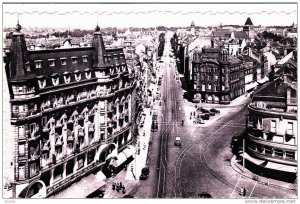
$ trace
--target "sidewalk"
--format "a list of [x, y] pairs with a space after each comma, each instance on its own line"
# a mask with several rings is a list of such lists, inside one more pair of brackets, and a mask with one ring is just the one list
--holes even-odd
[[[139, 128], [139, 135], [138, 142], [140, 151], [138, 155], [138, 148], [137, 148], [134, 160], [128, 164], [127, 169], [122, 170], [119, 174], [112, 178], [107, 179], [106, 182], [106, 186], [104, 198], [121, 198], [125, 195], [133, 191], [139, 182], [139, 178], [141, 174], [141, 171], [146, 165], [148, 153], [150, 136], [151, 136], [151, 131], [152, 115], [150, 115], [151, 110], [150, 108], [146, 108], [145, 107], [144, 112], [146, 115], [145, 119], [144, 126], [143, 128]], [[124, 195], [120, 190], [119, 192], [112, 190], [112, 186], [113, 182], [123, 182], [121, 183], [125, 186], [126, 192]]]
[[235, 155], [234, 155], [231, 160], [230, 163], [233, 169], [238, 173], [250, 179], [254, 180], [254, 176], [257, 176], [258, 180], [257, 178], [258, 183], [266, 185], [269, 183], [269, 186], [277, 188], [280, 188], [293, 190], [297, 190], [297, 184], [294, 184], [281, 181], [260, 176], [253, 173], [246, 168], [245, 167], [244, 172], [242, 171], [243, 167], [241, 164], [239, 164], [237, 160]]

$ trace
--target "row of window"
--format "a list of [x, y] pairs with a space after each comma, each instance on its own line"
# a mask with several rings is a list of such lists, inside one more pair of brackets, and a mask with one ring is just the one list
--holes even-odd
[[248, 142], [247, 144], [250, 149], [254, 151], [256, 151], [267, 156], [277, 157], [283, 159], [296, 160], [296, 152], [283, 150], [279, 149], [275, 149], [271, 147], [258, 144], [256, 144], [252, 142]]
[[[56, 76], [52, 76], [51, 79], [52, 85], [55, 86], [59, 85], [60, 81], [59, 80], [59, 75], [54, 75]], [[46, 86], [46, 78], [43, 78], [38, 80], [39, 88], [45, 88]], [[66, 73], [68, 74], [64, 74], [63, 79], [64, 79], [64, 83], [68, 84], [69, 83], [71, 82], [71, 77], [70, 73]], [[74, 77], [77, 82], [79, 82], [81, 79], [81, 74], [80, 72], [76, 72], [75, 74], [74, 72]], [[85, 71], [85, 75], [86, 79], [90, 79], [91, 77], [91, 71], [87, 71], [86, 73]]]
[[[249, 116], [249, 124], [251, 125], [256, 124], [256, 126], [257, 128], [262, 129], [263, 122], [262, 117], [258, 117], [254, 118], [250, 115]], [[276, 120], [270, 120], [270, 131], [275, 132], [277, 131], [277, 125], [278, 121]], [[286, 130], [289, 132], [294, 133], [294, 123], [292, 122], [287, 122], [286, 126]]]
[[[219, 91], [220, 87], [218, 86], [212, 86], [211, 84], [207, 84], [207, 86], [204, 84], [202, 84], [201, 87], [201, 91], [211, 90], [214, 91]], [[225, 86], [223, 84], [221, 88], [222, 90], [223, 92], [225, 90]], [[199, 88], [197, 87], [199, 86], [195, 85], [195, 89]]]
[[207, 76], [201, 75], [200, 77], [201, 81], [206, 81], [206, 80], [210, 82], [210, 81], [214, 80], [217, 81], [219, 77], [217, 76], [219, 75], [214, 75], [213, 77], [211, 76]]
[[27, 87], [26, 85], [20, 86], [13, 85], [12, 88], [12, 89], [15, 94], [19, 93], [20, 94], [32, 93], [35, 92], [35, 87], [31, 86], [33, 87]]
[[[43, 63], [42, 62], [44, 61], [40, 60], [35, 60], [35, 62], [34, 60], [35, 68], [39, 69], [43, 67]], [[49, 67], [55, 67], [56, 63], [57, 60], [55, 59], [48, 59]], [[62, 66], [67, 65], [67, 58], [63, 57], [64, 58], [60, 58], [60, 62]], [[75, 57], [71, 57], [72, 64], [77, 64], [78, 62], [78, 57], [74, 56]], [[82, 56], [82, 61], [83, 63], [87, 63], [88, 61], [88, 56], [86, 55], [84, 56]]]

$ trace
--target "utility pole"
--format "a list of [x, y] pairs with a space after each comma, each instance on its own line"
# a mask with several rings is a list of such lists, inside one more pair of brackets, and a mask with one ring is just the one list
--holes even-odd
[[243, 138], [243, 172], [244, 174], [245, 164], [245, 138]]

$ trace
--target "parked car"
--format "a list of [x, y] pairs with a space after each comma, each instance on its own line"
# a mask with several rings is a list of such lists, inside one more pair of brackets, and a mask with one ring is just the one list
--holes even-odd
[[209, 110], [211, 111], [209, 112], [220, 113], [220, 110], [213, 108]]
[[130, 195], [124, 195], [123, 198], [134, 198], [134, 196]]
[[180, 137], [176, 137], [174, 143], [175, 146], [181, 146], [181, 138]]
[[199, 118], [196, 118], [195, 121], [192, 122], [195, 124], [204, 124], [204, 123], [203, 119]]
[[214, 198], [211, 196], [212, 195], [206, 192], [203, 192], [198, 194], [198, 198]]
[[210, 116], [210, 114], [208, 113], [204, 113], [206, 114], [202, 114], [201, 117], [203, 120], [209, 120]]
[[209, 113], [209, 110], [204, 108], [202, 108], [200, 109], [202, 113]]
[[210, 116], [215, 116], [215, 112], [210, 112], [212, 111], [209, 112]]

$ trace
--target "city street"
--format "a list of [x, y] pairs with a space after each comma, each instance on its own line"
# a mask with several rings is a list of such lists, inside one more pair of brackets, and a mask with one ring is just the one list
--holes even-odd
[[[230, 161], [233, 155], [230, 148], [231, 137], [240, 135], [245, 129], [245, 121], [247, 110], [246, 104], [250, 100], [244, 96], [236, 104], [230, 105], [216, 105], [221, 112], [221, 115], [210, 121], [209, 125], [203, 125], [193, 124], [189, 119], [188, 110], [194, 105], [184, 100], [180, 81], [175, 79], [175, 64], [171, 64], [169, 39], [167, 37], [164, 53], [162, 59], [164, 63], [164, 75], [163, 82], [161, 86], [162, 92], [160, 116], [159, 131], [153, 134], [153, 147], [149, 157], [152, 165], [151, 177], [146, 181], [141, 181], [131, 193], [136, 197], [162, 197], [166, 198], [181, 197], [194, 197], [203, 192], [211, 194], [215, 198], [243, 198], [239, 193], [242, 187], [246, 189], [246, 198], [264, 197], [273, 198], [289, 198], [296, 197], [296, 192], [292, 190], [280, 189], [257, 183], [256, 181], [246, 178], [237, 173], [231, 166]], [[181, 137], [181, 146], [174, 146], [175, 137]], [[198, 106], [212, 108], [213, 104], [198, 104]], [[182, 120], [185, 120], [184, 125], [180, 124]]]

